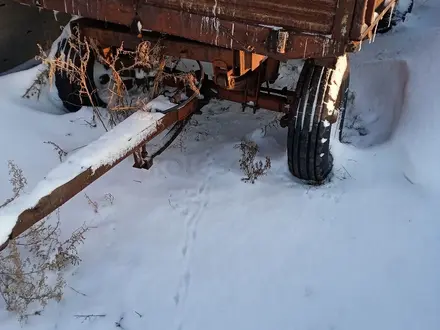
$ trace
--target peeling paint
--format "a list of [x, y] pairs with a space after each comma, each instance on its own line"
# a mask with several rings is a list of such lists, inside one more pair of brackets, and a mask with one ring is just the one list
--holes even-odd
[[346, 14], [342, 17], [341, 26], [341, 36], [344, 37], [347, 35], [347, 26], [348, 18], [348, 14]]
[[[233, 37], [234, 35], [235, 27], [235, 23], [232, 23], [231, 30], [231, 36]], [[233, 46], [233, 39], [232, 37], [230, 40], [230, 47], [232, 50]]]
[[322, 45], [322, 55], [320, 56], [325, 57], [328, 52], [329, 42], [328, 38], [327, 40], [324, 41]]
[[201, 23], [200, 32], [206, 34], [215, 33], [215, 42], [214, 40], [215, 45], [218, 45], [218, 43], [220, 32], [220, 21], [217, 17], [212, 17], [204, 16], [201, 21]]
[[308, 40], [307, 38], [305, 42], [304, 49], [303, 58], [306, 58], [307, 50]]

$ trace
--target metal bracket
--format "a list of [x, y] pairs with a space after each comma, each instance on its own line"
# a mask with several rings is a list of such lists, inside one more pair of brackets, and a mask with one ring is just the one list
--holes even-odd
[[284, 54], [286, 49], [287, 41], [289, 36], [289, 32], [285, 31], [277, 30], [271, 30], [267, 41], [268, 49], [268, 51], [273, 53]]
[[133, 167], [135, 168], [142, 169], [150, 169], [153, 165], [153, 160], [152, 158], [148, 156], [148, 153], [146, 149], [146, 145], [142, 146], [140, 150], [135, 151], [133, 154], [134, 159], [134, 163]]
[[137, 35], [139, 37], [137, 38], [142, 38], [142, 29], [143, 25], [139, 17], [140, 16], [136, 16], [133, 20], [130, 26], [130, 29], [132, 33]]
[[135, 13], [135, 17], [134, 17], [132, 22], [130, 26], [130, 30], [140, 38], [142, 38], [142, 31], [143, 25], [138, 12], [141, 5], [141, 1], [139, 0], [134, 0], [133, 7]]

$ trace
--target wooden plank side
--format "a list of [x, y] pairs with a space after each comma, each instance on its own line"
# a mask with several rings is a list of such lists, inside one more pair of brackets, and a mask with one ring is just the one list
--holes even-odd
[[[78, 13], [83, 17], [128, 26], [132, 25], [137, 13], [142, 23], [143, 30], [149, 30], [195, 41], [228, 49], [243, 50], [281, 60], [324, 57], [330, 57], [340, 54], [344, 47], [339, 45], [340, 41], [332, 40], [331, 35], [332, 29], [329, 34], [319, 33], [303, 33], [297, 30], [289, 30], [284, 53], [278, 53], [271, 48], [270, 40], [277, 30], [270, 26], [244, 23], [239, 21], [231, 21], [168, 9], [151, 5], [147, 5], [136, 8], [131, 0], [75, 0], [63, 2], [56, 0], [45, 0], [43, 4], [45, 9], [63, 11], [73, 14]], [[26, 3], [32, 5], [33, 0], [21, 0]], [[331, 24], [333, 30], [334, 19]]]
[[209, 17], [215, 17], [231, 21], [253, 24], [262, 24], [283, 27], [287, 29], [297, 29], [309, 32], [330, 33], [332, 28], [337, 2], [337, 0], [274, 0], [270, 1], [262, 0], [236, 0], [232, 1], [228, 0], [147, 0], [142, 5], [152, 5], [158, 7], [171, 9]]
[[[271, 1], [259, 0], [189, 0], [183, 1], [177, 0], [65, 0], [45, 0], [39, 4], [44, 8], [118, 24], [130, 25], [137, 12], [160, 12], [165, 14], [169, 12], [176, 12], [180, 15], [185, 16], [198, 15], [205, 18], [207, 25], [210, 18], [225, 20], [232, 22], [253, 25], [264, 25], [281, 27], [290, 30], [328, 34], [332, 32], [337, 2], [339, 0], [275, 0]], [[21, 3], [35, 6], [34, 0], [20, 0]], [[152, 16], [145, 18], [151, 20]]]

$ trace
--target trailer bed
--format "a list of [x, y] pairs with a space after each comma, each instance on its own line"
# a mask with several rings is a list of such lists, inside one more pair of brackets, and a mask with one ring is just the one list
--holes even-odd
[[230, 21], [239, 21], [251, 24], [259, 24], [280, 27], [287, 29], [294, 29], [326, 34], [331, 32], [335, 16], [337, 5], [337, 0], [317, 0], [313, 1], [307, 0], [276, 0], [272, 1], [258, 0], [231, 1], [223, 0], [191, 0], [187, 1], [177, 0], [154, 0], [148, 2], [149, 5], [210, 17], [215, 17]]
[[67, 0], [21, 0], [20, 3], [75, 15], [94, 20], [128, 27], [139, 26], [141, 31], [151, 31], [228, 49], [241, 50], [267, 56], [281, 60], [299, 58], [319, 58], [339, 56], [353, 50], [352, 41], [360, 41], [370, 33], [380, 18], [381, 14], [385, 12], [385, 0], [250, 0], [236, 1], [216, 0]]

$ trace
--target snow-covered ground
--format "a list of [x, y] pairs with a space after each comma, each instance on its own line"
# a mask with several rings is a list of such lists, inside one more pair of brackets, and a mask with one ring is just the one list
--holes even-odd
[[[203, 115], [195, 117], [187, 132], [146, 171], [132, 169], [132, 158], [125, 161], [86, 190], [87, 195], [98, 203], [98, 214], [93, 211], [82, 192], [61, 208], [62, 231], [65, 236], [85, 222], [93, 227], [79, 251], [83, 261], [66, 275], [69, 286], [62, 301], [50, 303], [41, 315], [30, 317], [23, 329], [100, 330], [117, 329], [115, 323], [124, 315], [121, 325], [125, 330], [222, 330], [226, 329], [255, 330], [277, 329], [332, 330], [435, 330], [440, 328], [440, 187], [438, 141], [440, 66], [440, 4], [437, 0], [418, 1], [407, 21], [389, 34], [377, 37], [375, 43], [363, 45], [361, 53], [351, 56], [352, 90], [356, 95], [347, 120], [346, 138], [351, 144], [332, 143], [335, 165], [333, 178], [323, 187], [306, 186], [291, 178], [286, 165], [286, 129], [271, 128], [263, 135], [261, 128], [274, 117], [270, 112], [241, 113], [239, 105], [226, 102], [213, 102], [203, 109]], [[59, 161], [58, 153], [46, 141], [54, 142], [69, 152], [96, 139], [104, 132], [87, 124], [91, 117], [91, 109], [83, 109], [77, 113], [60, 115], [57, 99], [45, 98], [39, 102], [20, 98], [39, 69], [33, 69], [0, 77], [1, 121], [0, 201], [11, 197], [7, 161], [12, 159], [25, 173], [30, 191]], [[234, 147], [245, 135], [260, 144], [261, 156], [270, 156], [272, 169], [253, 185], [242, 182], [238, 161], [241, 153]], [[21, 328], [15, 316], [5, 311], [0, 300], [0, 329], [17, 330]], [[103, 317], [85, 321], [75, 318], [75, 314], [107, 314]], [[112, 205], [103, 197], [109, 193], [115, 197]]]

